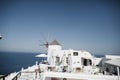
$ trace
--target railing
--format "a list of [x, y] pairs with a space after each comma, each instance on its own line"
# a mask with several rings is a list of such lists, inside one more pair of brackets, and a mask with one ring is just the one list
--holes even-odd
[[30, 72], [26, 71], [24, 72], [19, 72], [15, 77], [14, 76], [12, 80], [18, 80], [19, 77], [20, 79], [21, 74], [24, 73], [35, 73], [35, 71], [28, 71]]
[[11, 80], [19, 80], [17, 79], [21, 76], [21, 72], [20, 72]]
[[5, 78], [9, 75], [2, 75], [1, 77], [0, 75], [0, 80], [5, 80]]
[[[15, 77], [14, 76], [12, 80], [19, 80], [17, 79], [21, 76], [21, 72], [19, 72]], [[8, 73], [7, 75], [2, 75], [0, 76], [0, 80], [6, 80], [7, 76], [8, 78]]]

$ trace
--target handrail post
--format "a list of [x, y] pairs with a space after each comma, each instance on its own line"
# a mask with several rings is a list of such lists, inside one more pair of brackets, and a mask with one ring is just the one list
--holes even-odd
[[21, 76], [21, 72], [20, 72], [11, 80], [18, 80], [18, 76], [19, 78]]
[[120, 78], [119, 67], [117, 65], [117, 68], [118, 80], [120, 80]]
[[7, 76], [9, 75], [4, 75], [0, 77], [0, 80], [3, 79], [1, 80], [5, 80], [6, 76]]

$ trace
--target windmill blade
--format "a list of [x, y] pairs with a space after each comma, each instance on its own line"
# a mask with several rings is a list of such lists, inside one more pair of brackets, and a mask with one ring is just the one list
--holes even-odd
[[50, 32], [49, 34], [48, 32], [47, 41], [49, 44], [53, 39], [51, 35], [50, 36]]
[[45, 44], [39, 44], [39, 46], [45, 46]]
[[42, 34], [39, 35], [41, 35], [41, 39], [39, 40], [40, 44], [39, 42], [40, 49], [42, 53], [47, 53], [49, 42], [48, 43], [48, 38], [46, 37]]
[[48, 43], [49, 39], [49, 32], [47, 35], [46, 41], [47, 40]]
[[44, 41], [43, 41], [39, 40], [40, 44], [39, 45], [43, 46], [47, 43]]
[[40, 38], [42, 39], [38, 41], [42, 44], [44, 44], [44, 47], [46, 43], [47, 45], [47, 43], [45, 39], [46, 38]]
[[40, 51], [43, 53], [47, 53], [47, 48], [44, 46], [40, 46]]
[[40, 46], [45, 46], [47, 49], [51, 41], [52, 37], [51, 38], [49, 32], [46, 37], [42, 34], [40, 35], [44, 38], [41, 39], [44, 40], [39, 42], [41, 42]]
[[45, 44], [47, 40], [46, 39], [45, 35], [42, 34], [42, 37], [44, 38], [42, 38], [44, 42]]

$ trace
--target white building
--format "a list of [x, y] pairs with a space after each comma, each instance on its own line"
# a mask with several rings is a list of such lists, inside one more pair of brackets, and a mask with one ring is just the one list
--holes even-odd
[[57, 40], [54, 40], [53, 42], [49, 44], [48, 49], [48, 55], [47, 60], [50, 65], [57, 66], [61, 66], [59, 65], [67, 67], [67, 69], [74, 71], [79, 71], [83, 69], [83, 67], [89, 66], [94, 64], [98, 65], [95, 63], [94, 62], [94, 58], [89, 52], [81, 50], [80, 51], [76, 50], [71, 50], [73, 49], [67, 50], [62, 50], [62, 46], [60, 44]]

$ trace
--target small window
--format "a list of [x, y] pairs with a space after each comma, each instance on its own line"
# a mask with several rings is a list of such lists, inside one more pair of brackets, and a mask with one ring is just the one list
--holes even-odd
[[83, 65], [86, 66], [87, 66], [87, 59], [83, 59]]
[[56, 65], [59, 65], [60, 59], [60, 57], [56, 56], [56, 62], [55, 60]]
[[68, 57], [66, 57], [66, 62], [68, 65]]
[[78, 56], [78, 52], [73, 52], [73, 56]]

